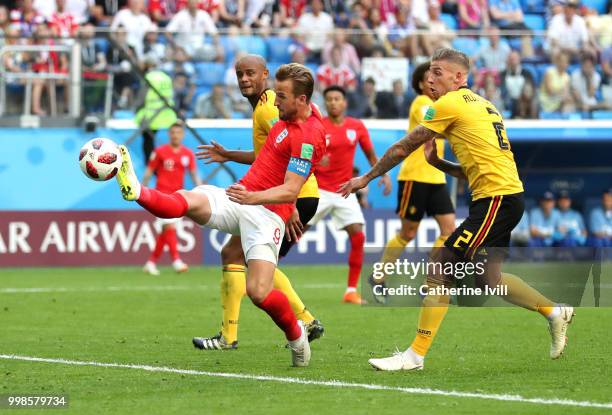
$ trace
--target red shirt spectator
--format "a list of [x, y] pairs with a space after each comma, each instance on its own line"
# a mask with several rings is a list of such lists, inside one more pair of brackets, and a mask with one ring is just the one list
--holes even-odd
[[49, 24], [49, 26], [55, 36], [62, 37], [66, 38], [75, 35], [79, 26], [75, 17], [71, 14], [64, 12], [57, 11], [52, 14]]
[[307, 3], [306, 0], [280, 0], [279, 5], [280, 5], [281, 23], [284, 26], [290, 27], [294, 26], [299, 18], [302, 14], [304, 10]]
[[355, 91], [357, 84], [357, 80], [354, 71], [347, 65], [342, 62], [342, 49], [338, 46], [334, 46], [331, 51], [331, 62], [320, 66], [317, 72], [317, 79], [322, 90], [333, 85], [338, 85], [350, 91]]
[[[199, 0], [198, 3], [198, 8], [207, 12], [212, 15], [213, 12], [218, 9], [220, 4], [220, 0]], [[179, 11], [186, 7], [188, 0], [177, 0], [177, 11]], [[161, 0], [151, 0], [152, 2]]]

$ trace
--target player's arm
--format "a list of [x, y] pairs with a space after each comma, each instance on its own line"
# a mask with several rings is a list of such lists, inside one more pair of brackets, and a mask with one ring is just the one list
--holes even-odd
[[203, 183], [198, 174], [197, 175], [197, 170], [191, 170], [190, 173], [192, 180], [196, 186], [199, 186], [203, 184]]
[[392, 145], [367, 173], [361, 176], [352, 179], [345, 183], [340, 187], [339, 192], [346, 197], [351, 193], [364, 187], [372, 180], [386, 173], [401, 162], [424, 143], [429, 140], [435, 137], [437, 133], [421, 125], [415, 128], [407, 135]]
[[253, 164], [255, 157], [255, 152], [252, 150], [248, 151], [238, 150], [227, 150], [220, 144], [212, 140], [210, 145], [201, 145], [196, 148], [201, 151], [195, 153], [198, 160], [205, 160], [205, 164], [215, 163], [223, 163], [228, 161], [232, 161], [243, 164]]
[[[373, 147], [361, 147], [371, 167], [375, 166], [378, 161], [378, 158]], [[386, 196], [391, 193], [392, 187], [390, 176], [386, 172], [381, 178], [379, 182], [379, 186], [383, 186], [383, 194]]]
[[451, 162], [442, 158], [442, 159], [438, 157], [437, 150], [436, 139], [434, 138], [424, 144], [425, 156], [428, 163], [447, 174], [458, 178], [462, 178], [467, 179], [467, 178], [460, 164]]
[[294, 203], [301, 189], [310, 174], [311, 166], [311, 162], [307, 160], [295, 157], [291, 157], [283, 184], [262, 191], [252, 192], [247, 190], [243, 185], [238, 183], [231, 186], [226, 190], [229, 199], [239, 204], [252, 205]]

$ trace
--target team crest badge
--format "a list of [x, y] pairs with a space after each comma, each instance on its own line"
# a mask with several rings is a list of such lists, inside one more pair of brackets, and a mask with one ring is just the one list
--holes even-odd
[[285, 129], [276, 137], [275, 141], [277, 144], [281, 143], [287, 136], [288, 135], [288, 131], [289, 130]]
[[351, 143], [355, 142], [356, 138], [357, 138], [356, 134], [356, 130], [351, 129], [347, 129], [346, 134], [346, 135], [348, 139]]
[[183, 167], [185, 167], [189, 166], [189, 157], [187, 156], [182, 156], [181, 159], [181, 163]]
[[412, 216], [413, 215], [416, 213], [416, 207], [414, 206], [410, 206], [409, 208], [409, 212]]

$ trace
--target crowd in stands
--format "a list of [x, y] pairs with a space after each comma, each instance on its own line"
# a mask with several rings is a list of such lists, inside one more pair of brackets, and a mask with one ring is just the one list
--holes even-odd
[[[587, 118], [612, 117], [612, 0], [525, 0], [125, 0], [0, 0], [0, 44], [69, 44], [71, 38], [81, 42], [84, 79], [102, 82], [107, 71], [114, 74], [114, 105], [116, 109], [134, 108], [142, 82], [137, 73], [148, 62], [172, 76], [176, 95], [175, 103], [188, 116], [220, 118], [249, 117], [250, 107], [240, 98], [231, 68], [239, 53], [253, 52], [265, 55], [272, 70], [289, 61], [301, 62], [309, 66], [316, 75], [318, 87], [315, 101], [321, 100], [320, 91], [334, 83], [349, 90], [350, 114], [364, 118], [404, 118], [413, 95], [406, 77], [395, 80], [387, 92], [377, 86], [378, 78], [364, 76], [362, 65], [365, 57], [405, 57], [412, 67], [425, 59], [438, 47], [451, 46], [467, 53], [474, 60], [470, 86], [491, 101], [510, 118]], [[53, 52], [3, 54], [2, 65], [7, 72], [27, 71], [68, 73], [68, 60], [65, 54]], [[32, 112], [41, 115], [48, 113], [43, 96], [48, 87], [47, 81], [39, 80], [33, 84]]]
[[582, 213], [577, 210], [573, 209], [571, 194], [566, 191], [561, 191], [556, 197], [552, 192], [548, 191], [541, 196], [538, 206], [529, 211], [526, 210], [522, 220], [512, 233], [512, 245], [538, 248], [549, 247], [564, 247], [568, 248], [584, 246], [588, 246], [601, 248], [606, 247], [612, 247], [612, 188], [604, 191], [597, 206], [584, 208], [588, 221], [584, 221]]

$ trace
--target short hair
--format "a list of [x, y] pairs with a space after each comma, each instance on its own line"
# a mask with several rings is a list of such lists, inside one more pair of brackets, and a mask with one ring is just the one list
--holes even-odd
[[376, 83], [373, 77], [369, 77], [363, 82], [368, 83], [374, 84]]
[[169, 129], [178, 128], [184, 129], [185, 125], [183, 121], [179, 120], [178, 120], [172, 124], [169, 128]]
[[464, 53], [460, 51], [450, 48], [440, 48], [435, 51], [431, 58], [431, 62], [436, 61], [445, 61], [454, 63], [459, 65], [463, 67], [466, 71], [470, 71], [470, 61], [468, 56]]
[[292, 81], [293, 93], [295, 95], [306, 95], [308, 102], [311, 99], [314, 88], [314, 79], [312, 74], [308, 68], [301, 64], [295, 63], [288, 63], [280, 66], [276, 73], [275, 77], [277, 81], [283, 81], [290, 80]]
[[323, 92], [323, 96], [326, 97], [327, 93], [335, 91], [341, 93], [344, 98], [346, 98], [346, 90], [342, 87], [338, 85], [334, 85], [327, 87]]
[[411, 84], [414, 91], [420, 96], [423, 92], [419, 84], [421, 82], [425, 82], [424, 78], [426, 73], [430, 68], [430, 62], [423, 62], [415, 68], [414, 73], [413, 71], [412, 77]]

